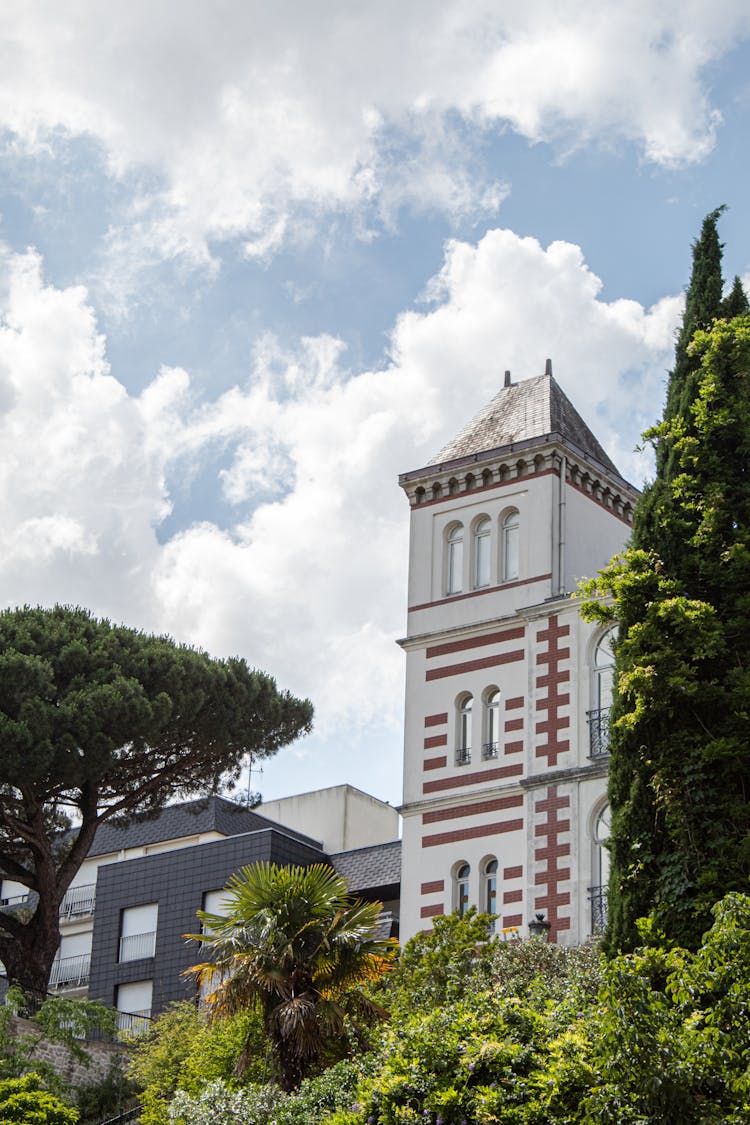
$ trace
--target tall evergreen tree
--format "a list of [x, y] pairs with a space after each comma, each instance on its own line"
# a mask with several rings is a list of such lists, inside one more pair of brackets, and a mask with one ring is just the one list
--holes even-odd
[[694, 948], [710, 922], [710, 906], [727, 891], [745, 888], [750, 870], [750, 482], [746, 469], [750, 455], [750, 321], [745, 294], [737, 280], [727, 300], [722, 301], [721, 246], [715, 229], [721, 209], [708, 215], [694, 250], [693, 272], [662, 421], [645, 436], [657, 446], [657, 475], [638, 508], [632, 547], [590, 584], [589, 592], [612, 597], [611, 604], [589, 603], [590, 617], [618, 620], [617, 691], [613, 707], [609, 788], [612, 816], [610, 902], [607, 941], [610, 950], [631, 948], [637, 941], [636, 918], [651, 913], [670, 936]]

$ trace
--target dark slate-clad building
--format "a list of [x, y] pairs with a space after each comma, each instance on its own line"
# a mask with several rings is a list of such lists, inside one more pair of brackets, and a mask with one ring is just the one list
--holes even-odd
[[[364, 899], [383, 902], [381, 936], [398, 935], [400, 879], [400, 840], [328, 853], [320, 841], [223, 798], [214, 796], [165, 808], [156, 815], [136, 818], [123, 825], [104, 824], [61, 907], [62, 939], [51, 977], [51, 988], [101, 1001], [121, 1012], [121, 1026], [139, 1028], [171, 1002], [197, 996], [197, 982], [184, 972], [201, 959], [200, 946], [184, 936], [199, 931], [198, 909], [222, 913], [223, 891], [231, 875], [242, 867], [259, 861], [293, 865], [329, 863], [344, 876], [351, 891]], [[0, 902], [18, 905], [15, 885], [2, 883]], [[358, 791], [342, 792], [341, 800], [365, 798]], [[329, 808], [332, 795], [322, 790]]]

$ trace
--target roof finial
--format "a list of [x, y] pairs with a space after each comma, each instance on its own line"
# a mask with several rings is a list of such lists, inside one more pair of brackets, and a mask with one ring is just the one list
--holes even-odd
[[504, 386], [508, 388], [511, 384], [511, 374], [510, 370], [506, 370], [504, 378]]
[[552, 362], [550, 358], [547, 357], [545, 367], [545, 376], [552, 376]]

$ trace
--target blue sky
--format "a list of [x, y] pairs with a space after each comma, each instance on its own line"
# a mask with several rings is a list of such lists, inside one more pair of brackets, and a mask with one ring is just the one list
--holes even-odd
[[725, 273], [750, 273], [750, 210], [747, 205], [750, 97], [750, 12], [740, 0], [682, 3], [533, 2], [522, 6], [486, 0], [345, 3], [131, 2], [120, 11], [86, 0], [70, 5], [16, 2], [0, 12], [0, 496], [5, 534], [0, 573], [5, 604], [66, 602], [227, 655], [240, 654], [316, 704], [316, 732], [268, 763], [254, 783], [270, 798], [346, 780], [396, 804], [401, 792], [403, 657], [394, 640], [404, 632], [408, 507], [396, 484], [397, 473], [420, 466], [494, 393], [507, 367], [519, 378], [539, 374], [551, 355], [556, 376], [624, 472], [637, 482], [649, 466], [634, 450], [640, 431], [658, 416], [694, 238], [705, 213], [724, 202]]

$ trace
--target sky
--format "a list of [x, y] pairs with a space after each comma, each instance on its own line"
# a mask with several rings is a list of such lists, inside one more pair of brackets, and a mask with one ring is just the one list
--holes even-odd
[[705, 214], [722, 203], [726, 276], [750, 274], [750, 9], [745, 0], [628, 0], [452, 0], [275, 0], [132, 0], [116, 7], [89, 0], [5, 0], [0, 10], [0, 598], [3, 605], [68, 603], [224, 657], [239, 655], [315, 705], [315, 732], [265, 762], [250, 784], [270, 799], [346, 781], [394, 804], [400, 801], [404, 657], [395, 640], [405, 634], [408, 507], [397, 474], [423, 466], [498, 389], [506, 368], [518, 379], [541, 374], [549, 356], [557, 379], [626, 477], [639, 484], [650, 471], [638, 435], [659, 416], [690, 264], [690, 248]]

